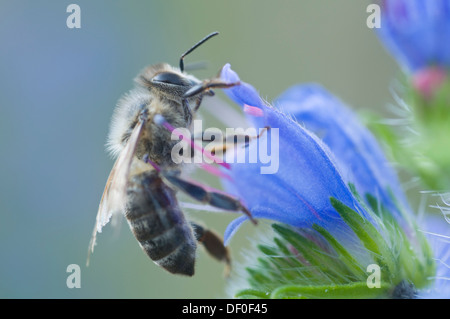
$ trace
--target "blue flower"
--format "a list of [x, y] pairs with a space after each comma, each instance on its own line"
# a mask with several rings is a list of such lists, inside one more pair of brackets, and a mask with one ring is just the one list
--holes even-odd
[[382, 41], [386, 47], [404, 69], [409, 72], [414, 73], [433, 65], [446, 69], [450, 68], [450, 0], [435, 0], [431, 1], [417, 0], [381, 0], [381, 28], [378, 29], [378, 33]]
[[399, 215], [398, 203], [393, 203], [393, 195], [400, 202], [404, 209], [409, 209], [406, 199], [403, 194], [396, 175], [373, 135], [359, 121], [356, 115], [337, 98], [333, 96], [318, 84], [298, 85], [289, 89], [273, 103], [283, 112], [290, 115], [309, 131], [315, 133], [328, 146], [335, 157], [337, 166], [346, 184], [353, 183], [360, 194], [373, 194], [383, 202], [391, 213]]
[[[256, 128], [271, 127], [268, 133], [269, 137], [273, 129], [279, 129], [279, 147], [278, 172], [274, 174], [261, 174], [261, 167], [265, 165], [261, 162], [253, 163], [233, 163], [230, 173], [233, 180], [231, 185], [225, 181], [228, 185], [228, 189], [240, 197], [251, 211], [254, 218], [265, 218], [285, 223], [297, 227], [310, 226], [314, 223], [322, 225], [334, 221], [338, 226], [340, 218], [331, 204], [329, 198], [336, 198], [365, 217], [370, 218], [355, 198], [338, 170], [337, 165], [328, 147], [313, 134], [303, 128], [298, 123], [281, 112], [266, 104], [251, 85], [242, 82], [240, 86], [225, 90], [226, 94], [236, 103], [243, 107], [248, 106], [260, 108], [263, 112], [263, 117], [248, 115], [248, 119]], [[242, 216], [230, 224], [225, 233], [225, 242], [228, 242], [230, 238], [237, 228], [248, 217]], [[228, 82], [240, 81], [237, 75], [227, 64], [223, 69], [221, 75], [222, 79]], [[246, 151], [250, 153], [257, 147], [257, 143], [251, 143]]]
[[[294, 228], [290, 229], [277, 225], [273, 226], [276, 233], [281, 236], [274, 247], [258, 247], [267, 257], [276, 256], [270, 263], [258, 259], [263, 265], [258, 269], [270, 269], [264, 274], [250, 269], [253, 283], [266, 294], [274, 296], [323, 296], [323, 292], [338, 292], [354, 297], [356, 291], [364, 291], [366, 297], [374, 290], [368, 290], [364, 280], [366, 266], [372, 263], [381, 265], [385, 280], [384, 293], [391, 296], [412, 295], [413, 287], [423, 287], [428, 285], [430, 276], [434, 273], [434, 265], [428, 244], [413, 222], [411, 212], [396, 176], [375, 139], [344, 104], [317, 85], [293, 86], [274, 103], [276, 109], [263, 101], [251, 85], [241, 81], [242, 85], [224, 90], [228, 96], [245, 110], [254, 110], [246, 113], [248, 121], [256, 128], [271, 127], [257, 141], [252, 142], [243, 151], [250, 154], [261, 144], [278, 137], [279, 148], [278, 171], [271, 174], [261, 174], [262, 163], [231, 163], [231, 181], [224, 181], [226, 188], [240, 198], [255, 217], [278, 222]], [[242, 216], [231, 222], [225, 233], [226, 243], [248, 217]], [[229, 83], [239, 81], [238, 75], [226, 64], [221, 73], [221, 78]], [[308, 269], [312, 266], [317, 267], [321, 271], [305, 275], [302, 269]], [[298, 271], [284, 273], [283, 269], [291, 269], [293, 263], [299, 263]], [[282, 255], [286, 264], [281, 268]], [[294, 251], [294, 261], [289, 253]]]
[[[396, 161], [408, 171], [418, 177], [424, 188], [435, 190], [449, 189], [449, 174], [448, 165], [450, 158], [448, 139], [439, 137], [446, 137], [449, 133], [448, 127], [450, 87], [450, 0], [378, 0], [381, 7], [381, 26], [376, 31], [381, 41], [387, 49], [398, 62], [406, 76], [401, 79], [400, 86], [394, 85], [400, 90], [395, 90], [396, 100], [405, 107], [403, 126], [383, 126], [379, 132], [381, 136], [393, 151]], [[404, 129], [416, 133], [412, 135], [405, 134]]]

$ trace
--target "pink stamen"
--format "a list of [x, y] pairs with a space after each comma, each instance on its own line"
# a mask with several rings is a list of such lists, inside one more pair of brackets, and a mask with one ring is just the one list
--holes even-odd
[[202, 146], [195, 144], [193, 140], [186, 137], [175, 128], [169, 123], [166, 121], [164, 117], [158, 114], [159, 115], [155, 115], [154, 120], [156, 124], [160, 124], [172, 133], [176, 134], [178, 137], [189, 143], [190, 143], [191, 147], [202, 152], [205, 156], [212, 160], [216, 163], [228, 169], [230, 169], [230, 165], [228, 163], [224, 163], [221, 159], [215, 156], [209, 152], [205, 150]]
[[156, 171], [160, 172], [161, 170], [159, 166], [160, 165], [158, 165], [152, 161], [147, 157], [145, 158], [145, 162], [149, 163], [151, 165], [155, 168]]
[[261, 117], [264, 115], [263, 110], [257, 107], [252, 106], [245, 104], [244, 105], [244, 110], [243, 108], [244, 113], [248, 114], [249, 115], [257, 117]]

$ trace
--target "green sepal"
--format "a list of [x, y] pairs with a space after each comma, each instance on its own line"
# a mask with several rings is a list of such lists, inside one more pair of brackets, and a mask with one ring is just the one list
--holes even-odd
[[364, 269], [355, 259], [327, 230], [320, 226], [315, 224], [311, 227], [324, 237], [333, 248], [334, 248], [338, 255], [340, 260], [347, 266], [356, 278], [362, 279], [368, 275], [364, 271]]
[[330, 199], [331, 203], [336, 210], [349, 227], [352, 229], [366, 249], [373, 255], [374, 260], [382, 269], [385, 274], [389, 276], [396, 276], [395, 269], [396, 271], [395, 259], [383, 236], [375, 227], [371, 222], [363, 217], [358, 213], [335, 198], [331, 197]]
[[[342, 277], [351, 276], [344, 264], [336, 257], [330, 257], [330, 252], [327, 252], [315, 242], [291, 229], [278, 224], [273, 224], [272, 227], [276, 233], [280, 235], [295, 248], [307, 262], [306, 266], [313, 267], [317, 270], [315, 275], [313, 268], [306, 273], [311, 274], [309, 278], [312, 280], [316, 280], [323, 283], [327, 283], [327, 277], [334, 277], [336, 281], [341, 280]], [[318, 270], [320, 274], [316, 274]], [[329, 281], [333, 282], [330, 278]], [[322, 274], [328, 274], [326, 275], [320, 275]]]
[[[366, 193], [363, 201], [353, 185], [349, 185], [360, 205], [369, 215], [365, 217], [335, 198], [330, 198], [330, 202], [348, 227], [347, 231], [355, 235], [366, 250], [367, 256], [361, 258], [323, 226], [315, 224], [309, 227], [297, 228], [283, 224], [273, 224], [272, 228], [278, 237], [273, 237], [273, 245], [255, 245], [262, 255], [256, 258], [257, 265], [246, 269], [249, 275], [248, 281], [251, 288], [240, 291], [235, 296], [239, 298], [391, 298], [393, 290], [403, 281], [410, 282], [415, 288], [425, 287], [430, 284], [430, 278], [435, 270], [431, 252], [423, 234], [417, 233], [412, 224], [408, 236], [390, 211], [372, 195]], [[380, 288], [369, 288], [366, 281], [369, 275], [365, 268], [372, 263], [378, 265], [381, 271], [380, 278]], [[415, 240], [411, 243], [409, 236], [415, 236]], [[399, 216], [403, 224], [408, 220]], [[395, 205], [400, 204], [393, 198]], [[339, 233], [346, 230], [340, 228]]]

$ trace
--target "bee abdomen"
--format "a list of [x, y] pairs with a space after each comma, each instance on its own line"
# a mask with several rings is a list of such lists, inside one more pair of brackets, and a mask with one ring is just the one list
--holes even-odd
[[128, 222], [133, 233], [137, 240], [140, 242], [151, 240], [161, 235], [175, 227], [177, 227], [177, 224], [171, 225], [168, 227], [164, 227], [158, 215], [153, 211], [149, 211], [148, 213], [137, 218], [131, 218], [129, 212], [127, 215]]
[[196, 243], [190, 226], [186, 221], [182, 212], [179, 207], [175, 196], [175, 192], [162, 182], [155, 171], [150, 171], [133, 177], [129, 184], [126, 216], [131, 229], [141, 247], [152, 260], [157, 264], [172, 273], [182, 274], [190, 276], [194, 274]]
[[147, 240], [139, 241], [142, 247], [153, 261], [157, 261], [167, 256], [175, 251], [179, 246], [183, 245], [186, 241], [189, 242], [189, 235], [188, 231], [184, 229], [183, 225], [178, 225], [173, 227], [165, 232], [152, 238]]
[[189, 276], [194, 276], [194, 271], [196, 243], [194, 242], [187, 242], [187, 241], [181, 245], [177, 247], [177, 249], [170, 254], [163, 258], [154, 262], [156, 263], [170, 272], [173, 273], [183, 274]]
[[157, 264], [172, 273], [178, 273], [190, 276], [194, 274], [196, 243], [192, 236], [187, 224], [177, 224], [170, 228], [162, 231], [152, 223], [156, 214], [150, 214], [137, 220], [129, 221], [130, 226], [141, 247], [152, 260]]

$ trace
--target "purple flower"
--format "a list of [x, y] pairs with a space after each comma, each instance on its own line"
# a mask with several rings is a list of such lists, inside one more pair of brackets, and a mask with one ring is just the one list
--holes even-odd
[[[338, 215], [330, 202], [330, 196], [337, 199], [370, 220], [371, 218], [360, 204], [348, 186], [349, 179], [344, 179], [339, 170], [339, 164], [327, 146], [313, 134], [304, 128], [296, 121], [280, 111], [266, 104], [251, 85], [243, 82], [240, 86], [225, 90], [226, 94], [236, 103], [243, 107], [248, 106], [260, 108], [264, 116], [256, 116], [248, 115], [248, 119], [257, 129], [267, 126], [271, 128], [267, 133], [269, 139], [272, 129], [279, 129], [279, 168], [276, 174], [261, 174], [260, 169], [264, 164], [260, 162], [255, 163], [231, 164], [231, 171], [232, 183], [226, 182], [228, 189], [243, 200], [255, 218], [266, 218], [298, 227], [310, 226], [314, 223], [329, 227], [333, 224], [337, 227], [343, 226]], [[229, 225], [225, 233], [225, 240], [227, 243], [241, 223], [247, 219], [245, 216], [238, 218]], [[226, 65], [223, 69], [221, 75], [222, 79], [229, 82], [239, 81], [239, 76]], [[251, 153], [258, 143], [250, 143], [246, 151]]]
[[450, 68], [450, 0], [435, 0], [431, 1], [417, 0], [380, 0], [381, 8], [381, 28], [378, 29], [378, 33], [382, 41], [388, 50], [398, 61], [401, 66], [407, 71], [414, 73], [433, 65], [446, 69]]
[[367, 128], [362, 125], [357, 117], [349, 108], [319, 85], [315, 84], [293, 86], [281, 95], [274, 103], [281, 111], [291, 116], [309, 131], [315, 133], [329, 148], [333, 154], [338, 168], [346, 184], [353, 183], [362, 197], [370, 193], [380, 200], [393, 215], [397, 217], [398, 221], [402, 223], [401, 210], [410, 211], [408, 204], [395, 173], [375, 138]]
[[[414, 223], [411, 212], [396, 176], [372, 134], [358, 122], [357, 117], [340, 101], [317, 85], [301, 85], [290, 88], [274, 103], [275, 108], [264, 102], [252, 86], [241, 81], [242, 85], [224, 90], [235, 103], [242, 106], [249, 123], [256, 128], [271, 127], [268, 131], [240, 151], [253, 155], [259, 146], [278, 137], [278, 171], [268, 174], [261, 174], [262, 161], [243, 163], [231, 163], [231, 180], [223, 181], [227, 190], [240, 198], [254, 217], [281, 223], [272, 226], [281, 239], [274, 239], [275, 246], [258, 246], [260, 250], [271, 262], [258, 259], [261, 264], [255, 268], [249, 268], [250, 280], [253, 290], [242, 290], [241, 295], [285, 297], [326, 297], [328, 291], [339, 292], [346, 296], [358, 296], [358, 290], [366, 297], [374, 293], [365, 285], [366, 267], [377, 264], [383, 273], [383, 286], [379, 292], [380, 296], [401, 298], [414, 296], [416, 288], [427, 287], [435, 271], [435, 265], [427, 242]], [[225, 243], [230, 239], [247, 217], [243, 216], [231, 222], [225, 232]], [[240, 82], [238, 75], [227, 65], [222, 69], [221, 78], [227, 82]], [[297, 270], [285, 271], [281, 262], [300, 265]], [[303, 277], [301, 273], [310, 266], [321, 270]], [[327, 271], [334, 271], [334, 277]]]

